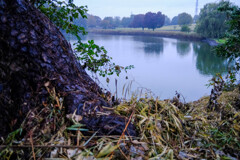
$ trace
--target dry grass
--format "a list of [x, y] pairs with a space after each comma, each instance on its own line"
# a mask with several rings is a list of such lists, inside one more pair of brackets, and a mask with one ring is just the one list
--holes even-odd
[[[239, 100], [240, 93], [238, 89], [232, 92], [224, 92], [221, 96], [219, 102], [222, 108], [218, 111], [212, 111], [207, 108], [209, 97], [204, 97], [197, 101], [186, 104], [181, 103], [178, 99], [162, 101], [152, 98], [144, 98], [132, 97], [130, 101], [125, 101], [114, 107], [115, 113], [129, 117], [129, 121], [135, 125], [138, 132], [138, 137], [130, 137], [123, 134], [120, 136], [97, 136], [95, 132], [90, 131], [91, 135], [87, 136], [81, 133], [85, 133], [84, 126], [80, 122], [81, 117], [74, 114], [70, 115], [64, 115], [64, 112], [59, 108], [54, 107], [59, 98], [54, 95], [52, 103], [44, 108], [35, 111], [31, 111], [22, 126], [22, 130], [26, 130], [32, 135], [26, 134], [24, 138], [20, 139], [19, 130], [15, 135], [11, 134], [10, 139], [4, 141], [4, 145], [10, 145], [2, 151], [1, 156], [5, 158], [8, 156], [22, 157], [27, 150], [31, 159], [33, 154], [37, 158], [46, 157], [72, 159], [83, 159], [87, 160], [104, 159], [129, 159], [133, 160], [150, 159], [230, 159], [234, 157], [240, 159], [240, 109], [234, 103]], [[22, 146], [32, 144], [28, 142], [34, 143], [30, 149], [26, 150], [20, 148], [16, 151], [12, 146]]]

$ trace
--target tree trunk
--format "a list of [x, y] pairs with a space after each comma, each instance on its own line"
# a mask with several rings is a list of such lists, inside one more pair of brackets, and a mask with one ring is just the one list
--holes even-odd
[[[49, 88], [54, 88], [59, 95], [64, 98], [64, 105], [68, 113], [72, 113], [77, 109], [77, 114], [84, 115], [83, 121], [92, 130], [100, 130], [99, 133], [106, 134], [109, 130], [104, 125], [110, 124], [114, 127], [115, 124], [117, 128], [111, 133], [116, 134], [121, 134], [125, 126], [126, 118], [113, 115], [111, 112], [109, 116], [97, 116], [95, 112], [105, 112], [102, 106], [111, 107], [111, 103], [101, 98], [102, 92], [100, 87], [93, 81], [81, 67], [74, 55], [70, 45], [65, 39], [59, 30], [44, 14], [24, 0], [2, 0], [0, 4], [0, 123], [1, 127], [0, 132], [0, 137], [5, 135], [10, 131], [19, 127], [29, 110], [41, 105], [47, 101], [49, 94], [46, 88], [47, 83]], [[131, 124], [128, 131], [131, 135], [135, 135], [134, 127]]]

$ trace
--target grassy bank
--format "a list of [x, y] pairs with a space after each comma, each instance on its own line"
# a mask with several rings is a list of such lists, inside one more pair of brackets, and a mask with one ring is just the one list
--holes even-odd
[[214, 39], [217, 43], [222, 44], [226, 43], [227, 39], [228, 38], [223, 38], [221, 39]]
[[[179, 25], [167, 25], [169, 26], [164, 26], [160, 28], [156, 28], [155, 31], [181, 31], [181, 26]], [[142, 28], [116, 28], [116, 30], [140, 30], [141, 32]], [[190, 31], [194, 31], [196, 24], [192, 24], [190, 26], [189, 24], [189, 28], [192, 30]], [[147, 31], [151, 31], [152, 29], [145, 28], [144, 30]]]
[[152, 36], [164, 37], [171, 38], [183, 39], [192, 40], [202, 40], [205, 38], [195, 33], [191, 32], [192, 33], [188, 33], [177, 31], [168, 31], [160, 30], [156, 29], [155, 31], [149, 30], [133, 29], [129, 29], [123, 28], [125, 29], [120, 28], [118, 29], [95, 29], [89, 30], [89, 33], [104, 34], [122, 35], [135, 35]]

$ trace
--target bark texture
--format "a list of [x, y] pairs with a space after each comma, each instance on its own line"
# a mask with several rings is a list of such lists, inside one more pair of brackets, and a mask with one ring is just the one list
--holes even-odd
[[[100, 133], [108, 133], [121, 134], [125, 126], [126, 118], [111, 114], [107, 116], [97, 116], [95, 112], [106, 112], [101, 106], [111, 107], [111, 104], [101, 98], [102, 92], [100, 88], [87, 74], [81, 67], [77, 61], [74, 55], [70, 45], [65, 39], [59, 30], [47, 17], [34, 7], [24, 0], [1, 0], [0, 7], [0, 123], [1, 127], [0, 132], [0, 136], [4, 136], [11, 130], [19, 126], [29, 110], [44, 103], [47, 99], [49, 94], [44, 84], [50, 82], [49, 87], [55, 88], [60, 97], [64, 97], [64, 105], [66, 106], [67, 112], [71, 113], [77, 110], [77, 114], [84, 115], [83, 122], [87, 124], [90, 129], [99, 130], [100, 128]], [[131, 124], [128, 133], [132, 135], [136, 135], [134, 129]], [[118, 128], [117, 130], [112, 129], [114, 126]], [[108, 124], [113, 127], [105, 127]]]

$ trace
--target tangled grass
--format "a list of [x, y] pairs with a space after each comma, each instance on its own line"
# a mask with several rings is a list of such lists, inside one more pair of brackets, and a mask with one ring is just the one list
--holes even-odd
[[209, 97], [205, 97], [195, 102], [184, 104], [176, 97], [172, 100], [161, 101], [153, 98], [144, 98], [132, 97], [130, 101], [125, 101], [114, 107], [115, 113], [121, 115], [129, 117], [126, 128], [130, 122], [134, 124], [138, 133], [137, 137], [126, 136], [124, 133], [120, 136], [99, 136], [96, 132], [88, 131], [81, 122], [82, 117], [74, 114], [66, 115], [62, 106], [56, 94], [51, 95], [51, 101], [43, 107], [30, 111], [20, 129], [10, 134], [7, 139], [1, 141], [1, 159], [41, 159], [45, 158], [78, 159], [90, 160], [101, 159], [107, 160], [114, 159], [128, 159], [135, 160], [152, 159], [150, 160], [159, 159], [240, 159], [240, 124], [239, 89], [232, 92], [224, 92], [219, 99], [220, 109], [215, 112], [207, 108]]

